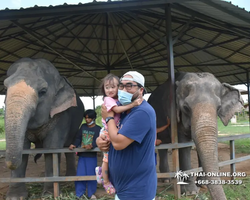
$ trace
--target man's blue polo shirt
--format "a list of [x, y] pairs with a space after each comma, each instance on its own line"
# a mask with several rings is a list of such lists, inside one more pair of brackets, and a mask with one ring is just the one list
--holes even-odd
[[151, 200], [155, 198], [157, 186], [157, 178], [155, 160], [155, 150], [156, 128], [156, 117], [154, 109], [144, 100], [141, 105], [133, 108], [129, 114], [124, 117], [121, 121], [120, 126], [118, 133], [123, 135], [134, 140], [129, 146], [122, 150], [115, 150], [111, 143], [109, 153], [109, 171], [110, 179], [114, 186], [117, 192], [117, 194], [120, 200]]

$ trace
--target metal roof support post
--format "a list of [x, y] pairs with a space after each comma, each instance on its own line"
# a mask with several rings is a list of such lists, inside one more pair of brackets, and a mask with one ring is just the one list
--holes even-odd
[[[175, 83], [174, 64], [173, 45], [172, 30], [171, 21], [172, 23], [171, 16], [171, 4], [167, 4], [165, 8], [166, 22], [167, 45], [168, 61], [169, 78], [171, 79], [170, 95], [171, 99], [170, 97], [171, 104], [170, 102], [171, 108], [171, 131], [172, 143], [178, 143], [177, 128], [176, 112], [175, 95]], [[179, 152], [178, 147], [177, 149], [173, 149], [172, 153], [173, 165], [173, 169], [175, 172], [179, 171]], [[175, 198], [178, 199], [181, 197], [180, 187], [181, 186], [177, 184], [177, 179], [174, 179], [174, 184]]]
[[[230, 158], [231, 160], [235, 159], [235, 140], [230, 140]], [[230, 164], [230, 170], [231, 174], [234, 174], [236, 172], [236, 168], [235, 163], [231, 163], [233, 164]], [[231, 176], [231, 180], [235, 180], [235, 176]]]
[[106, 14], [106, 40], [107, 54], [107, 72], [109, 75], [110, 71], [110, 67], [109, 52], [109, 17], [107, 12]]
[[[248, 99], [248, 114], [250, 110], [250, 108], [249, 110], [250, 100], [250, 94], [249, 81], [249, 73], [250, 72], [246, 71], [247, 81], [247, 85]], [[249, 115], [249, 128], [250, 126], [250, 113]]]
[[92, 97], [93, 101], [93, 110], [95, 110], [95, 101], [96, 97], [94, 96]]

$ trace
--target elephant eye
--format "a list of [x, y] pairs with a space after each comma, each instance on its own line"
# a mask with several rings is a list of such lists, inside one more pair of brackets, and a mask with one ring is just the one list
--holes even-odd
[[47, 90], [48, 89], [44, 88], [42, 89], [38, 92], [38, 96], [41, 97], [45, 95], [47, 91]]
[[189, 113], [190, 110], [188, 105], [187, 105], [185, 102], [183, 106], [183, 110], [185, 113]]

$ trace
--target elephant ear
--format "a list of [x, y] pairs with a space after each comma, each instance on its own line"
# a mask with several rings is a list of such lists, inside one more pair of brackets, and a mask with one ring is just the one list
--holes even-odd
[[244, 104], [244, 102], [240, 94], [239, 90], [226, 83], [223, 83], [222, 85], [221, 102], [221, 106], [218, 111], [218, 115], [225, 126], [227, 126], [229, 121], [235, 113], [236, 112], [241, 110]]
[[55, 100], [53, 105], [52, 106], [50, 113], [51, 118], [56, 114], [64, 111], [73, 106], [77, 106], [76, 95], [74, 90], [65, 77], [60, 77], [60, 80], [56, 95], [55, 96]]

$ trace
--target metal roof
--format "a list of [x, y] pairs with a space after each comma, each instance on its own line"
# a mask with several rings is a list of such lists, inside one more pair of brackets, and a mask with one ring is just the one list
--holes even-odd
[[174, 62], [176, 71], [199, 72], [209, 72], [215, 75], [220, 81], [232, 84], [243, 84], [247, 82], [247, 73], [250, 68], [250, 13], [227, 2], [218, 0], [137, 0], [126, 1], [95, 2], [84, 4], [41, 7], [36, 6], [25, 9], [14, 10], [6, 9], [0, 11], [0, 93], [4, 94], [3, 81], [6, 77], [6, 71], [12, 63], [22, 57], [43, 58], [50, 60], [57, 68], [62, 75], [67, 77], [77, 91], [82, 96], [89, 96], [98, 95], [100, 80], [109, 72], [120, 76], [129, 70], [137, 70], [145, 76], [147, 89], [149, 93], [166, 80], [168, 76], [167, 59], [166, 30], [165, 19], [166, 21], [165, 6], [170, 2], [172, 9], [172, 32], [174, 44]]

